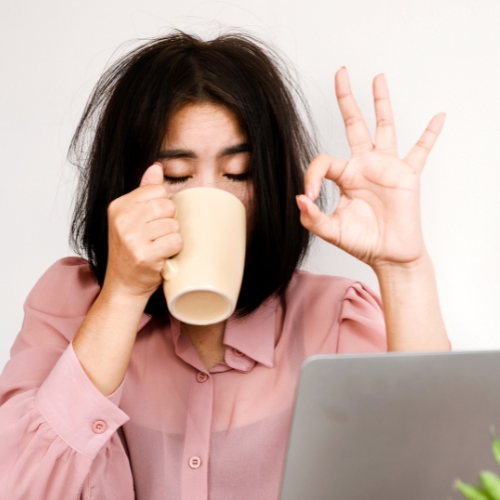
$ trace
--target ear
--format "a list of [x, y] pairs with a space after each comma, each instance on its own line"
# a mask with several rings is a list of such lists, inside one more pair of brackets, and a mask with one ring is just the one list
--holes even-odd
[[140, 186], [159, 184], [161, 185], [163, 182], [163, 169], [161, 165], [157, 163], [152, 164], [144, 173], [141, 179]]

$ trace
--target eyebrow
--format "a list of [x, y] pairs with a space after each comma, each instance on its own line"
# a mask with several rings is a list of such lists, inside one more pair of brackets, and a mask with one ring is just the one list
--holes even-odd
[[[168, 149], [164, 150], [161, 150], [157, 156], [158, 159], [168, 159], [191, 158], [196, 158], [196, 154], [193, 150], [177, 149]], [[220, 157], [230, 156], [242, 153], [246, 153], [251, 151], [250, 145], [247, 143], [243, 143], [226, 148], [219, 153]]]

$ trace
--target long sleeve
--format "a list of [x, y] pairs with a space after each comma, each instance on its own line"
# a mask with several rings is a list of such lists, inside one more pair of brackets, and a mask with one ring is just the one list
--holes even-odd
[[129, 419], [119, 407], [121, 388], [107, 398], [97, 390], [85, 374], [72, 348], [71, 341], [99, 290], [85, 261], [75, 258], [66, 258], [54, 264], [37, 283], [25, 302], [25, 317], [22, 328], [11, 351], [11, 357], [0, 378], [0, 499], [46, 500], [81, 499], [132, 500], [134, 496], [132, 476], [128, 459], [116, 430]]

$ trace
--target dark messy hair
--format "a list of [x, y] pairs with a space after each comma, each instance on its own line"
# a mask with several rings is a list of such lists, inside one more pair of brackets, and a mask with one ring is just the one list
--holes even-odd
[[[80, 170], [80, 180], [71, 229], [71, 244], [77, 253], [87, 258], [99, 285], [103, 285], [108, 257], [108, 237], [107, 208], [111, 201], [137, 188], [144, 171], [157, 159], [170, 116], [184, 105], [192, 103], [211, 103], [224, 106], [236, 114], [248, 138], [251, 151], [249, 177], [254, 187], [253, 233], [247, 250], [250, 257], [246, 264], [237, 310], [240, 317], [250, 313], [271, 296], [283, 294], [308, 247], [309, 233], [302, 226], [295, 196], [303, 191], [303, 172], [315, 151], [314, 143], [301, 118], [300, 110], [309, 118], [306, 104], [284, 64], [274, 51], [250, 35], [238, 33], [225, 34], [206, 42], [196, 36], [176, 31], [171, 34], [149, 40], [114, 63], [100, 78], [90, 97], [71, 143], [69, 158]], [[157, 315], [167, 310], [161, 286], [148, 301], [146, 312]]]

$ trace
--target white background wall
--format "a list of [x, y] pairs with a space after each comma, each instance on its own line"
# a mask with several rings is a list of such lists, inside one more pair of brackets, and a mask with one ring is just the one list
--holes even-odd
[[[423, 218], [426, 241], [435, 263], [444, 316], [455, 349], [500, 349], [500, 209], [500, 29], [500, 2], [496, 0], [343, 0], [218, 0], [87, 0], [83, 3], [64, 0], [2, 0], [0, 11], [0, 226], [1, 230], [0, 303], [0, 370], [8, 359], [9, 349], [22, 323], [22, 303], [36, 280], [54, 261], [71, 253], [67, 241], [76, 170], [65, 161], [67, 147], [90, 91], [117, 48], [126, 41], [163, 34], [172, 26], [207, 35], [218, 33], [219, 25], [243, 27], [279, 47], [297, 68], [316, 121], [324, 152], [348, 158], [348, 150], [333, 91], [333, 74], [342, 65], [348, 66], [357, 100], [372, 129], [374, 120], [371, 97], [371, 78], [381, 71], [388, 77], [399, 134], [400, 154], [406, 154], [434, 113], [447, 111], [447, 124], [427, 164], [423, 182]], [[372, 270], [334, 248], [321, 244], [315, 246], [305, 267], [317, 272], [351, 276], [377, 286]], [[130, 44], [117, 51], [122, 54]]]

